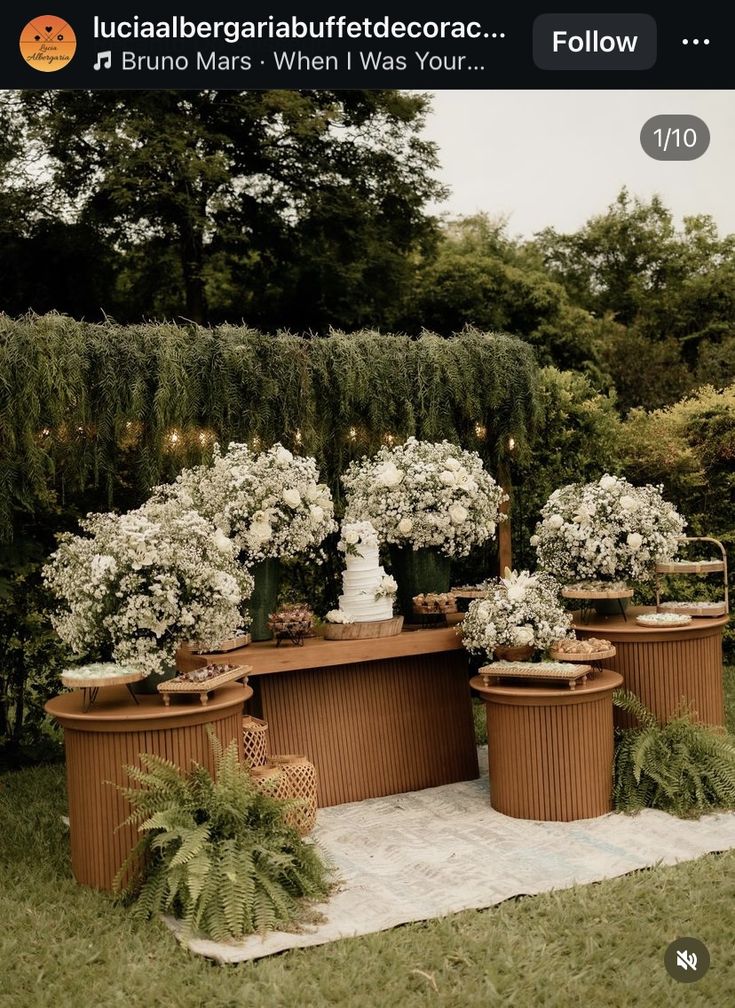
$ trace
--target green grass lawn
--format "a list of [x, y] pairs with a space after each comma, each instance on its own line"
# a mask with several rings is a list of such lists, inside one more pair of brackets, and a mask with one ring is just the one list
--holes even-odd
[[[160, 1006], [167, 1008], [245, 1008], [345, 1005], [410, 1008], [414, 1005], [619, 1008], [691, 1005], [730, 1008], [735, 1004], [735, 852], [709, 856], [675, 867], [651, 869], [602, 883], [513, 900], [486, 911], [474, 911], [312, 949], [294, 951], [236, 967], [217, 967], [182, 950], [161, 923], [137, 924], [108, 897], [76, 886], [70, 874], [67, 831], [60, 818], [65, 811], [63, 766], [29, 769], [0, 777], [0, 1008], [90, 1008]], [[664, 972], [662, 957], [667, 944], [678, 936], [698, 936], [710, 949], [713, 965], [705, 978], [694, 985], [679, 985]], [[735, 724], [735, 668], [727, 676], [729, 725]]]

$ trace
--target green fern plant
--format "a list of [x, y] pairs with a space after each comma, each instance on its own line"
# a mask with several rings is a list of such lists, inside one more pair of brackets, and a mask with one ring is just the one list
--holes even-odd
[[625, 812], [635, 812], [647, 807], [661, 810], [683, 818], [694, 817], [713, 810], [735, 808], [735, 741], [723, 731], [694, 722], [691, 712], [684, 706], [663, 726], [632, 692], [619, 690], [613, 694], [614, 704], [638, 719], [638, 727], [616, 731], [613, 797], [615, 809]]
[[[133, 903], [134, 914], [145, 919], [166, 911], [182, 919], [185, 925], [219, 941], [318, 919], [309, 909], [309, 902], [324, 898], [330, 890], [330, 870], [322, 861], [315, 846], [302, 840], [283, 820], [288, 804], [258, 791], [239, 762], [234, 741], [225, 751], [210, 729], [209, 733], [216, 764], [215, 776], [198, 764], [188, 775], [162, 757], [145, 754], [140, 757], [142, 768], [127, 765], [126, 772], [136, 786], [119, 788], [133, 809], [125, 824], [134, 823], [143, 835], [116, 877], [115, 888], [125, 901]], [[132, 876], [133, 881], [124, 886], [123, 880]]]

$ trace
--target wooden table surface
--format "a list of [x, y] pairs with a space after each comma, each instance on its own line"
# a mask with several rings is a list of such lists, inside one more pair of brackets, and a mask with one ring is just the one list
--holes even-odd
[[475, 676], [470, 681], [471, 687], [484, 699], [492, 698], [498, 702], [506, 701], [521, 705], [537, 705], [540, 700], [548, 704], [561, 704], [583, 702], [586, 697], [620, 687], [623, 682], [622, 676], [612, 670], [603, 668], [589, 676], [586, 683], [577, 685], [574, 689], [570, 689], [565, 682], [554, 686], [525, 684], [509, 685], [496, 684], [485, 686], [481, 676]]
[[729, 620], [729, 616], [715, 617], [693, 617], [690, 623], [675, 627], [651, 627], [637, 624], [635, 616], [656, 612], [655, 606], [639, 606], [626, 609], [627, 620], [620, 614], [605, 616], [593, 615], [589, 621], [582, 620], [579, 610], [573, 614], [575, 630], [589, 636], [601, 636], [615, 641], [625, 638], [633, 640], [653, 639], [660, 638], [685, 639], [689, 636], [696, 636], [724, 628]]
[[[330, 667], [435, 654], [460, 650], [463, 644], [454, 627], [446, 628], [409, 630], [392, 637], [364, 640], [327, 641], [320, 637], [306, 638], [302, 647], [285, 641], [278, 645], [272, 641], [254, 643], [236, 651], [228, 652], [225, 657], [219, 655], [216, 660], [251, 666], [251, 677], [286, 672], [322, 669]], [[176, 663], [182, 668], [187, 668], [192, 656], [179, 652]]]

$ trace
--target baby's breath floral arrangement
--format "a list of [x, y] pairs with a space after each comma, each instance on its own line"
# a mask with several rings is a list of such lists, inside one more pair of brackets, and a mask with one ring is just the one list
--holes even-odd
[[404, 444], [380, 450], [376, 455], [353, 462], [342, 477], [347, 499], [345, 522], [366, 520], [372, 523], [382, 541], [402, 547], [424, 548], [433, 547], [451, 557], [465, 557], [472, 548], [483, 544], [495, 535], [498, 523], [504, 519], [499, 507], [506, 496], [485, 468], [479, 455], [462, 449], [446, 440], [438, 443], [420, 441], [411, 436]]
[[192, 508], [210, 520], [234, 541], [246, 564], [251, 565], [267, 559], [293, 560], [318, 548], [328, 534], [336, 530], [333, 500], [328, 486], [320, 481], [315, 458], [297, 456], [279, 443], [259, 454], [252, 453], [245, 444], [231, 443], [224, 453], [215, 444], [212, 464], [184, 470], [173, 484], [156, 488], [156, 495], [165, 498], [176, 497], [184, 507]]
[[44, 571], [45, 582], [59, 603], [51, 618], [58, 635], [78, 656], [101, 656], [149, 675], [162, 674], [173, 665], [175, 652], [181, 643], [192, 639], [211, 647], [243, 630], [245, 622], [241, 608], [252, 592], [253, 580], [237, 561], [234, 543], [197, 512], [182, 510], [176, 501], [152, 502], [137, 510], [122, 514], [92, 514], [81, 522], [83, 535], [63, 534]]
[[546, 650], [554, 643], [572, 635], [572, 620], [560, 601], [558, 584], [546, 575], [512, 572], [506, 568], [504, 577], [495, 582], [487, 582], [488, 597], [472, 601], [464, 619], [457, 629], [462, 637], [465, 648], [473, 654], [484, 654], [490, 657], [496, 647], [532, 647], [536, 650]]
[[594, 581], [612, 582], [621, 580], [648, 581], [652, 576], [655, 563], [668, 561], [676, 555], [686, 522], [673, 506], [662, 497], [662, 488], [649, 485], [637, 487], [623, 478], [606, 474], [597, 482], [567, 485], [553, 492], [541, 511], [542, 517], [531, 540], [537, 551], [539, 566], [562, 583]]

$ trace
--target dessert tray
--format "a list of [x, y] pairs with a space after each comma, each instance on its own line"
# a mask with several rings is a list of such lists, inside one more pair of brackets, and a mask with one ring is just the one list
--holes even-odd
[[183, 653], [194, 654], [220, 654], [227, 653], [248, 646], [251, 642], [251, 634], [245, 633], [226, 640], [220, 641], [212, 646], [208, 646], [200, 642], [193, 642], [181, 645], [180, 649]]
[[669, 612], [657, 612], [653, 613], [642, 614], [635, 617], [636, 621], [639, 625], [651, 628], [666, 629], [685, 626], [691, 623], [692, 619], [691, 615]]
[[663, 612], [671, 612], [677, 614], [703, 618], [724, 616], [727, 612], [727, 608], [724, 601], [671, 601], [660, 603], [659, 610]]
[[715, 559], [701, 559], [699, 560], [673, 560], [669, 562], [661, 563], [657, 563], [655, 568], [656, 573], [665, 574], [702, 574], [722, 572], [724, 569], [724, 561]]
[[568, 639], [559, 641], [556, 645], [549, 649], [549, 657], [554, 661], [577, 663], [596, 663], [616, 656], [616, 648], [610, 641], [593, 637], [584, 640]]
[[127, 688], [137, 705], [138, 699], [131, 689], [131, 684], [142, 681], [146, 674], [112, 663], [94, 663], [85, 666], [81, 666], [77, 668], [71, 667], [61, 672], [61, 681], [65, 687], [75, 689], [81, 689], [83, 697], [83, 710], [87, 711], [94, 703], [100, 688], [123, 685]]
[[618, 599], [633, 598], [633, 589], [624, 584], [607, 586], [603, 583], [598, 584], [581, 582], [561, 588], [561, 597], [572, 599], [588, 599], [592, 600], [601, 599]]
[[413, 610], [416, 614], [427, 615], [457, 613], [457, 603], [456, 596], [452, 593], [422, 593], [412, 598], [413, 606]]
[[488, 589], [477, 586], [463, 586], [450, 589], [450, 593], [456, 598], [475, 600], [487, 598], [488, 594]]
[[241, 665], [211, 663], [203, 667], [194, 669], [187, 673], [182, 673], [175, 678], [158, 684], [157, 689], [162, 696], [165, 706], [170, 705], [172, 695], [198, 695], [202, 705], [207, 705], [209, 698], [209, 694], [218, 688], [232, 682], [246, 679], [253, 667], [248, 665]]
[[505, 679], [523, 679], [531, 681], [554, 682], [566, 684], [570, 689], [574, 689], [579, 682], [584, 683], [593, 672], [591, 665], [574, 663], [549, 661], [550, 662], [508, 662], [500, 661], [481, 667], [478, 673], [486, 687]]

